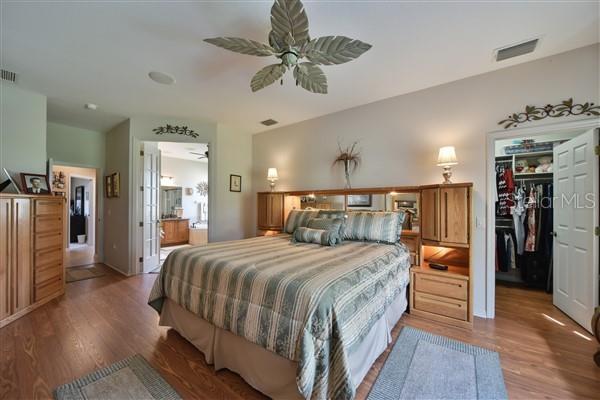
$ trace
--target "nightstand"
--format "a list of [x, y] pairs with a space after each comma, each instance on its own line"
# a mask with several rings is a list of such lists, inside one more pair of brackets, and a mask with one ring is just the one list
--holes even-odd
[[470, 280], [468, 267], [450, 265], [448, 271], [442, 271], [430, 268], [428, 262], [423, 262], [420, 266], [412, 267], [411, 272], [410, 304], [411, 314], [457, 326], [471, 328], [473, 320], [471, 306]]

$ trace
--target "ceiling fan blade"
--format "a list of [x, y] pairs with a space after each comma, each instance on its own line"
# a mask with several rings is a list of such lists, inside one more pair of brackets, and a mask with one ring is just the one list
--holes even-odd
[[326, 94], [327, 92], [327, 79], [320, 67], [308, 62], [297, 64], [294, 70], [294, 76], [298, 85], [313, 93]]
[[345, 63], [357, 58], [372, 47], [371, 45], [360, 41], [343, 36], [326, 36], [314, 39], [307, 43], [303, 50], [307, 58], [313, 63], [326, 65], [339, 64]]
[[273, 64], [267, 66], [263, 68], [255, 74], [251, 81], [251, 88], [253, 92], [255, 92], [273, 83], [284, 75], [286, 68], [281, 64]]
[[190, 151], [189, 153], [191, 154], [203, 156], [204, 155], [203, 153], [193, 152]]
[[304, 7], [300, 0], [276, 0], [271, 9], [271, 18], [272, 30], [269, 35], [269, 43], [278, 50], [280, 51], [286, 48], [286, 38], [290, 33], [294, 42], [293, 44], [299, 47], [303, 45], [310, 40], [308, 32], [309, 27], [308, 20]]
[[270, 56], [275, 54], [276, 52], [271, 46], [248, 39], [231, 37], [219, 37], [215, 38], [203, 39], [206, 42], [225, 49], [242, 54], [260, 56]]

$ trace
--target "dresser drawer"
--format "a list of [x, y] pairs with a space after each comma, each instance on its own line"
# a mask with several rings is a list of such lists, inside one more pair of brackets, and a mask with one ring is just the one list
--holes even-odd
[[35, 232], [36, 233], [61, 232], [63, 228], [63, 219], [62, 215], [51, 215], [47, 216], [42, 216], [35, 218], [35, 222], [34, 226]]
[[466, 301], [468, 297], [468, 281], [456, 278], [422, 273], [416, 273], [414, 276], [414, 287], [416, 291], [426, 293], [438, 295]]
[[61, 278], [63, 273], [63, 268], [62, 264], [53, 264], [55, 265], [50, 265], [40, 268], [36, 268], [35, 273], [35, 284], [38, 285], [45, 283], [53, 279], [56, 280], [56, 278]]
[[414, 292], [414, 309], [424, 311], [431, 313], [464, 321], [466, 321], [468, 317], [467, 303], [464, 301], [437, 296], [431, 294], [416, 292]]
[[35, 302], [39, 301], [51, 296], [55, 295], [63, 290], [63, 281], [62, 276], [55, 278], [41, 284], [35, 286]]
[[35, 234], [35, 250], [41, 250], [51, 248], [62, 248], [63, 244], [63, 240], [62, 231], [54, 232]]
[[35, 200], [35, 216], [46, 215], [57, 215], [55, 214], [61, 215], [63, 210], [62, 205], [64, 200], [62, 199], [39, 199]]
[[35, 269], [42, 268], [50, 265], [63, 264], [63, 250], [61, 246], [61, 248], [57, 248], [46, 250], [36, 251], [34, 259], [34, 265]]

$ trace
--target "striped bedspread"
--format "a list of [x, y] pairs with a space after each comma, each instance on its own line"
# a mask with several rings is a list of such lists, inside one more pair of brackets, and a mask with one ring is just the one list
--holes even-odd
[[405, 246], [349, 241], [334, 247], [303, 243], [291, 243], [289, 234], [218, 243], [175, 250], [167, 258], [150, 294], [149, 304], [160, 313], [164, 299], [169, 298], [184, 308], [220, 328], [225, 329], [290, 360], [298, 362], [297, 382], [300, 393], [307, 399], [352, 399], [355, 393], [352, 383], [347, 358], [385, 311], [387, 307], [408, 284], [409, 253]]

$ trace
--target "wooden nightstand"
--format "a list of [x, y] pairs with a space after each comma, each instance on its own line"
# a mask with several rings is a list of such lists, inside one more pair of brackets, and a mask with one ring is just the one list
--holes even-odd
[[411, 314], [462, 327], [472, 327], [472, 316], [469, 272], [469, 268], [458, 266], [449, 266], [448, 271], [441, 271], [430, 268], [426, 261], [420, 267], [411, 267], [411, 283], [410, 298]]

